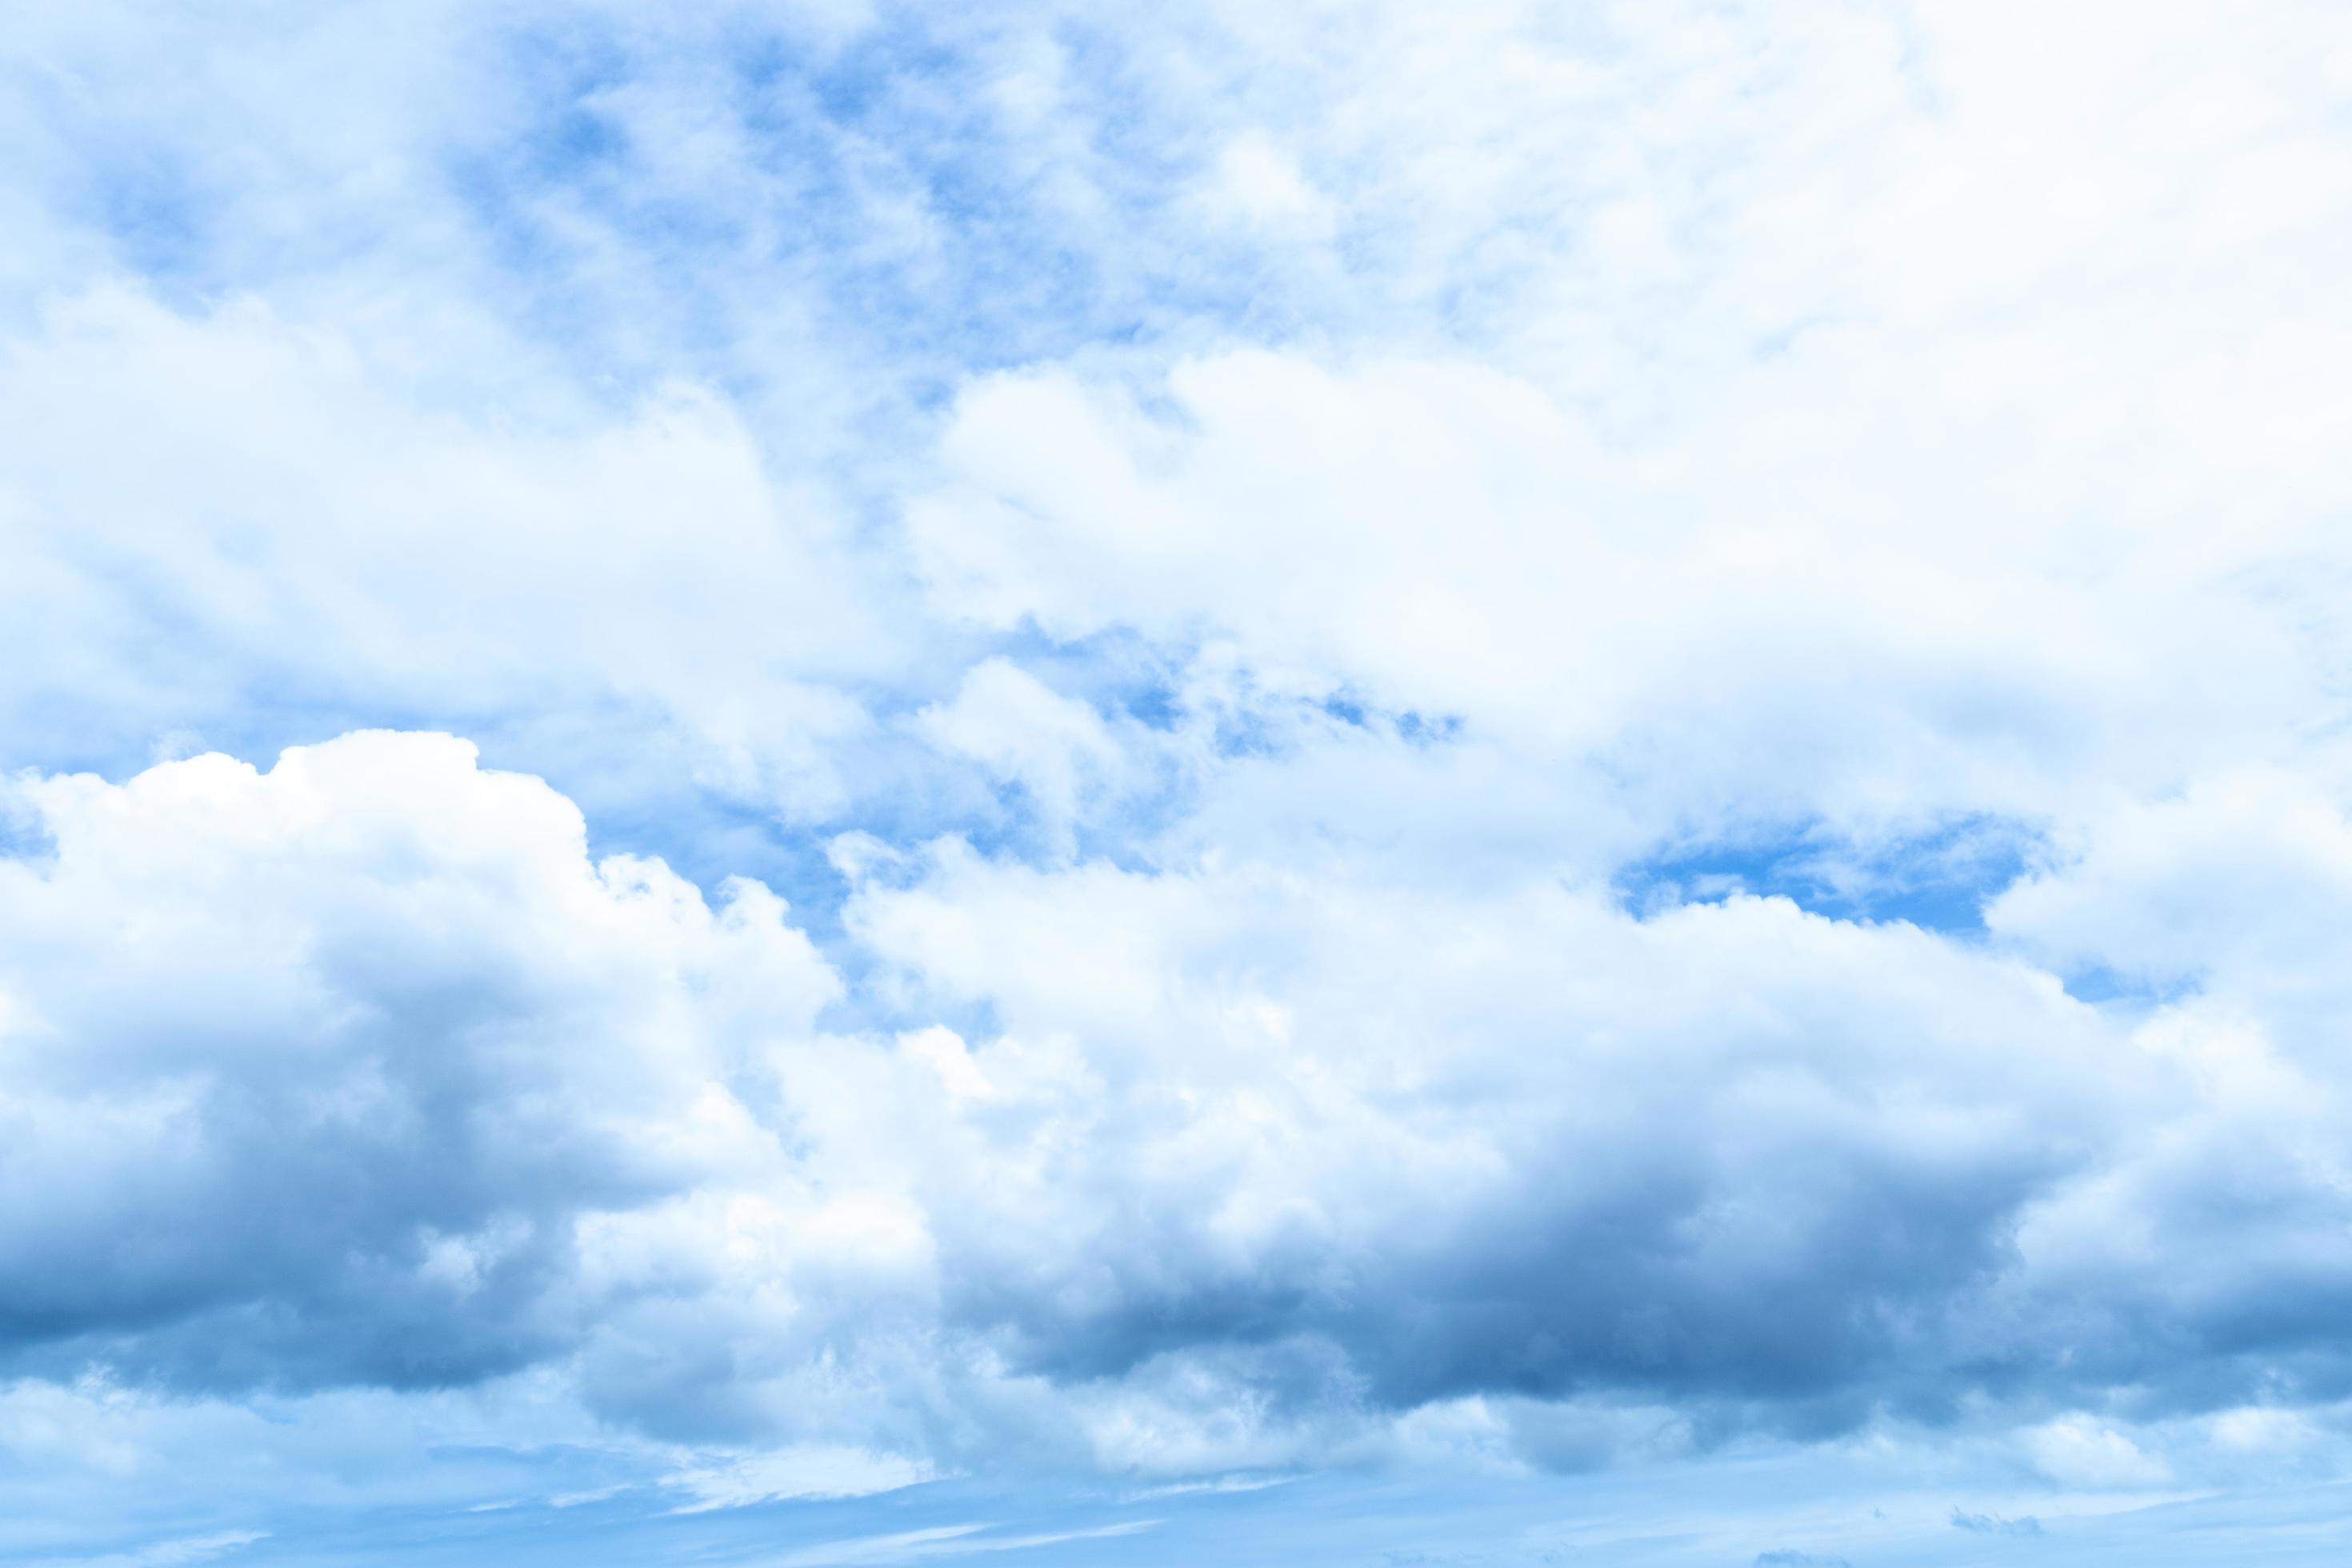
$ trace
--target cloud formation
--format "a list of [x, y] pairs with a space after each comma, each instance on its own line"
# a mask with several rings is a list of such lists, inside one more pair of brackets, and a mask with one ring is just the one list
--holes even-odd
[[[897, 6], [741, 0], [677, 16], [593, 0], [489, 6], [34, 5], [0, 56], [0, 1444], [76, 1501], [76, 1521], [0, 1489], [0, 1552], [125, 1563], [309, 1551], [259, 1495], [331, 1473], [348, 1508], [639, 1510], [692, 1530], [737, 1515], [1043, 1475], [1180, 1503], [1318, 1469], [1527, 1476], [1796, 1454], [1885, 1466], [1912, 1541], [2074, 1529], [2080, 1501], [2335, 1473], [2352, 1394], [2344, 1031], [2352, 1021], [2351, 529], [2346, 18], [2315, 0], [2230, 20], [2191, 5], [1524, 5]], [[772, 1561], [877, 1561], [1128, 1540], [1136, 1521], [1018, 1520], [846, 1514]], [[1707, 1561], [1890, 1562], [1891, 1541], [1784, 1519], [1692, 1527]], [[162, 1472], [198, 1477], [117, 1532], [88, 1523]]]
[[[55, 1197], [8, 1211], [9, 1355], [18, 1373], [112, 1375], [190, 1391], [451, 1386], [557, 1365], [604, 1415], [683, 1439], [849, 1444], [884, 1466], [965, 1465], [1003, 1441], [1160, 1470], [1299, 1462], [1417, 1410], [1482, 1397], [1665, 1404], [1694, 1431], [1840, 1432], [1885, 1413], [1934, 1424], [1985, 1395], [2059, 1411], [2129, 1394], [2149, 1413], [2335, 1390], [2346, 1373], [2327, 1325], [2351, 1281], [2308, 1245], [2341, 1221], [2341, 1183], [2325, 1131], [2336, 1090], [2200, 1001], [2126, 1030], [2034, 967], [1902, 924], [1856, 925], [1752, 896], [1633, 914], [1601, 889], [1537, 879], [1466, 894], [1264, 864], [1149, 872], [987, 859], [957, 841], [860, 868], [845, 925], [898, 1007], [992, 1019], [989, 1035], [827, 1027], [845, 984], [763, 888], [737, 882], [715, 904], [655, 861], [588, 858], [580, 814], [537, 780], [484, 771], [450, 738], [367, 733], [289, 752], [267, 773], [215, 755], [159, 765], [119, 786], [75, 775], [22, 781], [11, 799], [34, 848], [5, 868], [11, 1185]], [[2154, 1473], [2127, 1437], [2072, 1415], [2030, 1436], [2037, 1465], [2097, 1484]], [[2251, 1185], [2247, 1141], [2274, 1149]]]
[[399, 1388], [475, 1381], [545, 1356], [577, 1333], [562, 1289], [578, 1270], [575, 1228], [583, 1214], [641, 1204], [724, 1164], [736, 1118], [723, 1088], [745, 1055], [776, 1035], [805, 1031], [837, 984], [764, 889], [739, 884], [717, 910], [656, 863], [616, 858], [591, 865], [579, 813], [536, 780], [478, 771], [470, 746], [446, 737], [367, 733], [289, 752], [267, 773], [216, 755], [163, 765], [117, 787], [83, 774], [19, 783], [10, 800], [40, 847], [0, 868], [0, 924], [6, 931], [7, 1182], [46, 1198], [5, 1215], [8, 1353], [19, 1367], [75, 1373], [85, 1360], [190, 1389], [373, 1383]]

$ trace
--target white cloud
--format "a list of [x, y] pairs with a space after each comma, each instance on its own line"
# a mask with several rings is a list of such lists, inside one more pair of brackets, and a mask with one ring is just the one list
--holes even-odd
[[[1277, 681], [1449, 718], [1555, 776], [1601, 767], [1654, 826], [1734, 815], [1829, 817], [1847, 826], [1943, 813], [2062, 816], [2248, 757], [2301, 758], [2305, 714], [2326, 700], [2320, 671], [2341, 636], [2277, 578], [2291, 555], [2257, 535], [2224, 563], [2200, 542], [2193, 571], [2173, 558], [2189, 539], [2123, 519], [2051, 517], [2051, 504], [1964, 495], [1976, 475], [1881, 510], [1843, 494], [1823, 511], [1802, 497], [1812, 474], [1880, 461], [1874, 432], [1811, 430], [1775, 453], [1757, 450], [1746, 420], [1643, 451], [1613, 452], [1532, 384], [1475, 367], [1396, 362], [1329, 369], [1299, 356], [1246, 353], [1180, 363], [1158, 389], [1166, 415], [1064, 372], [1003, 375], [968, 393], [943, 447], [956, 480], [909, 511], [910, 536], [940, 606], [992, 626], [1034, 622], [1063, 638], [1131, 626], [1181, 650], [1204, 641]], [[2342, 544], [2305, 512], [2287, 518], [2310, 561], [2340, 573]], [[1776, 417], [1828, 390], [1797, 384]]]
[[[505, 1497], [614, 1498], [667, 1478], [701, 1507], [868, 1493], [958, 1469], [1087, 1467], [1170, 1477], [1346, 1462], [1568, 1470], [1760, 1434], [1950, 1433], [2069, 1488], [2133, 1488], [2325, 1450], [2345, 1353], [2344, 940], [2352, 911], [2345, 616], [2352, 31], [2319, 0], [2228, 19], [2186, 3], [2065, 15], [2022, 4], [1072, 7], [728, 6], [693, 16], [539, 0], [496, 8], [34, 6], [0, 83], [0, 1446], [126, 1489], [176, 1468], [234, 1497], [303, 1468], [380, 1476], [408, 1451], [532, 1454], [464, 1474]], [[1947, 935], [1741, 896], [1799, 859], [1854, 908], [1926, 866], [1956, 889]], [[878, 1561], [1086, 1538], [968, 1525], [860, 1537], [789, 1561]], [[803, 878], [807, 910], [722, 873], [751, 863]]]
[[[2133, 1055], [2047, 980], [1898, 927], [1867, 931], [1752, 900], [1636, 921], [1601, 900], [1536, 884], [1476, 900], [1297, 879], [1272, 868], [1153, 877], [1095, 867], [1043, 874], [945, 848], [914, 885], [869, 887], [852, 906], [853, 931], [950, 1004], [985, 999], [1005, 1034], [972, 1054], [998, 1099], [923, 1138], [950, 1310], [1009, 1314], [1024, 1358], [1064, 1377], [1145, 1377], [1104, 1411], [1116, 1450], [1142, 1464], [1160, 1443], [1192, 1465], [1275, 1463], [1234, 1392], [1272, 1373], [1266, 1364], [1190, 1363], [1243, 1326], [1271, 1361], [1328, 1343], [1375, 1403], [1417, 1403], [1496, 1384], [1559, 1391], [1568, 1376], [1633, 1387], [1706, 1371], [1727, 1393], [1759, 1379], [1834, 1399], [1851, 1378], [1893, 1377], [1967, 1341], [1974, 1292], [2009, 1272], [2005, 1234], [2019, 1210], [2108, 1139], [2109, 1078], [2135, 1069]], [[975, 1136], [1010, 1101], [1054, 1158], [1006, 1160]], [[1780, 1320], [1715, 1316], [1715, 1307], [1797, 1290], [1811, 1304]], [[1035, 1280], [1016, 1300], [990, 1280]], [[1235, 1427], [1214, 1441], [1193, 1420]]]
[[1211, 174], [1199, 185], [1195, 198], [1202, 211], [1213, 222], [1309, 237], [1328, 236], [1335, 221], [1328, 199], [1307, 180], [1290, 158], [1263, 133], [1244, 133], [1229, 142], [1218, 157]]
[[2325, 753], [2304, 770], [2243, 768], [2202, 777], [2174, 796], [2120, 804], [2081, 830], [2067, 860], [2007, 889], [1986, 911], [1992, 929], [2059, 963], [2101, 966], [2160, 985], [2195, 984], [2214, 996], [2263, 1011], [2282, 1025], [2333, 1023], [2352, 1000], [2337, 963], [2341, 933], [2352, 921], [2352, 825], [2344, 813], [2346, 780], [2336, 757]]
[[996, 779], [1019, 784], [1029, 795], [1049, 836], [1067, 853], [1072, 827], [1082, 809], [1119, 793], [1142, 769], [1091, 704], [1060, 696], [1005, 658], [985, 659], [966, 672], [951, 701], [924, 709], [916, 718], [917, 728], [938, 750], [977, 762]]
[[2219, 1413], [2210, 1419], [2211, 1438], [2216, 1445], [2230, 1451], [2261, 1455], [2288, 1453], [2309, 1447], [2319, 1436], [2314, 1423], [2295, 1411], [2253, 1406], [2245, 1406]]
[[841, 1447], [803, 1447], [747, 1456], [679, 1471], [666, 1479], [668, 1485], [692, 1493], [696, 1500], [680, 1511], [705, 1511], [787, 1499], [859, 1497], [898, 1489], [932, 1479], [934, 1472], [922, 1463], [906, 1458]]
[[2134, 1488], [2158, 1485], [2171, 1479], [2169, 1468], [2161, 1459], [2145, 1453], [2121, 1432], [2078, 1413], [2059, 1418], [2026, 1432], [2023, 1441], [2036, 1466], [2053, 1479], [2067, 1486], [2095, 1489]]
[[12, 790], [47, 840], [39, 858], [0, 862], [0, 987], [13, 998], [4, 1119], [7, 1185], [49, 1198], [0, 1214], [0, 1255], [20, 1300], [17, 1356], [97, 1357], [185, 1384], [470, 1379], [536, 1359], [569, 1336], [562, 1293], [576, 1267], [573, 1226], [593, 1210], [637, 1205], [756, 1156], [758, 1141], [735, 1092], [763, 1044], [806, 1032], [838, 984], [763, 888], [738, 883], [717, 909], [659, 864], [619, 857], [591, 864], [577, 809], [536, 780], [477, 770], [470, 746], [446, 737], [376, 733], [289, 752], [267, 774], [217, 755], [162, 765], [118, 786], [86, 775], [18, 781]]
[[268, 1531], [236, 1531], [164, 1541], [126, 1552], [82, 1557], [52, 1559], [34, 1564], [32, 1568], [63, 1568], [71, 1563], [79, 1568], [167, 1568], [172, 1565], [209, 1562], [268, 1538]]
[[[833, 685], [881, 672], [901, 657], [839, 535], [810, 500], [778, 493], [734, 413], [706, 395], [677, 389], [625, 421], [579, 428], [486, 430], [405, 400], [331, 333], [297, 329], [250, 302], [190, 321], [137, 295], [110, 289], [59, 307], [41, 339], [16, 346], [0, 375], [0, 408], [14, 450], [0, 521], [13, 560], [5, 606], [20, 637], [60, 651], [63, 663], [16, 664], [0, 697], [17, 745], [100, 752], [170, 725], [240, 729], [278, 702], [336, 712], [388, 707], [479, 723], [532, 709], [646, 708], [680, 731], [705, 777], [754, 796], [823, 795], [829, 782], [810, 741], [856, 735], [866, 717]], [[50, 709], [60, 689], [78, 699], [68, 734]]]
[[990, 1524], [973, 1523], [935, 1527], [845, 1540], [803, 1548], [766, 1561], [764, 1568], [845, 1568], [853, 1565], [894, 1563], [943, 1556], [1026, 1550], [1079, 1541], [1101, 1541], [1141, 1533], [1154, 1528], [1159, 1521], [1141, 1520], [1073, 1530], [1004, 1534]]
[[[717, 910], [655, 862], [587, 859], [579, 814], [537, 780], [480, 771], [460, 742], [369, 733], [289, 753], [267, 774], [216, 756], [161, 765], [120, 786], [80, 776], [20, 782], [49, 847], [0, 874], [10, 957], [13, 1187], [77, 1192], [72, 1204], [6, 1214], [10, 1268], [45, 1286], [58, 1331], [19, 1342], [20, 1364], [68, 1366], [96, 1353], [134, 1375], [228, 1389], [293, 1376], [325, 1386], [560, 1366], [590, 1408], [663, 1436], [739, 1445], [675, 1472], [704, 1502], [901, 1484], [1012, 1444], [1160, 1474], [1287, 1466], [1348, 1452], [1397, 1414], [1505, 1391], [1545, 1398], [1585, 1389], [1846, 1412], [1928, 1398], [1988, 1353], [2032, 1380], [2098, 1384], [2137, 1348], [2079, 1343], [2081, 1310], [2126, 1311], [2151, 1288], [2187, 1332], [2231, 1332], [2332, 1188], [2282, 1172], [2272, 1228], [2244, 1234], [2245, 1272], [2189, 1289], [2128, 1254], [2200, 1235], [2177, 1185], [2240, 1135], [2166, 1053], [2144, 1050], [2039, 972], [1903, 926], [1857, 927], [1748, 898], [1636, 917], [1549, 880], [1442, 895], [1332, 864], [1307, 878], [1276, 862], [1163, 873], [986, 860], [950, 842], [856, 889], [848, 928], [909, 1008], [987, 1007], [1000, 1029], [970, 1044], [938, 1027], [889, 1042], [816, 1028], [840, 984], [761, 888], [740, 884]], [[1490, 1425], [1500, 1450], [1563, 1458], [1654, 1441], [1651, 1417], [1600, 1415], [1581, 1436], [1521, 1410]], [[2152, 1166], [2126, 1132], [2155, 1116], [2183, 1129]]]

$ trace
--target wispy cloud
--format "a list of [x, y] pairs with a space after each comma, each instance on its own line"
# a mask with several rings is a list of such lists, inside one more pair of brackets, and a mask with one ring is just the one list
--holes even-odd
[[679, 1470], [665, 1479], [666, 1485], [693, 1493], [696, 1500], [681, 1506], [679, 1512], [696, 1512], [789, 1499], [859, 1497], [899, 1489], [936, 1478], [929, 1466], [908, 1458], [841, 1447], [805, 1446]]
[[268, 1538], [268, 1531], [235, 1531], [163, 1540], [131, 1550], [88, 1556], [57, 1557], [36, 1560], [30, 1568], [173, 1568], [177, 1565], [211, 1562]]
[[763, 1560], [761, 1568], [847, 1568], [851, 1565], [896, 1563], [933, 1557], [1024, 1550], [1075, 1542], [1112, 1539], [1138, 1534], [1154, 1528], [1161, 1521], [1147, 1519], [1073, 1530], [1009, 1534], [988, 1533], [1000, 1527], [982, 1523], [951, 1525], [828, 1542]]

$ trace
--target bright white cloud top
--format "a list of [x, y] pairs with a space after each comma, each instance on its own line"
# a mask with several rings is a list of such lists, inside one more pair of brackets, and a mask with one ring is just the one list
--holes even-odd
[[699, 1562], [1862, 1563], [2342, 1561], [2352, 1381], [2352, 22], [2337, 5], [1981, 5], [654, 6], [33, 5], [0, 30], [0, 1555], [45, 1563]]

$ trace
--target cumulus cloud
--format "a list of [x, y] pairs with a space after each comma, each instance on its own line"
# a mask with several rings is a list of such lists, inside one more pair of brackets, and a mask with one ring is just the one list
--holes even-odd
[[[1855, 926], [1754, 898], [1632, 916], [1603, 893], [1539, 881], [1470, 898], [1244, 865], [1181, 875], [985, 859], [951, 841], [857, 887], [848, 928], [908, 1004], [993, 1017], [988, 1036], [827, 1034], [818, 1019], [842, 984], [763, 889], [737, 883], [716, 906], [656, 862], [587, 858], [579, 813], [534, 779], [481, 771], [462, 742], [360, 733], [257, 770], [216, 756], [160, 765], [120, 786], [69, 774], [15, 785], [42, 847], [5, 866], [13, 1187], [59, 1197], [8, 1215], [12, 1359], [64, 1376], [93, 1362], [184, 1389], [474, 1383], [533, 1364], [563, 1365], [589, 1406], [660, 1435], [832, 1443], [685, 1470], [708, 1500], [808, 1489], [809, 1455], [869, 1454], [857, 1490], [1015, 1440], [1148, 1469], [1227, 1469], [1338, 1453], [1379, 1422], [1472, 1395], [1675, 1402], [1699, 1423], [1837, 1431], [1888, 1409], [1934, 1420], [1965, 1392], [2170, 1384], [2180, 1400], [2246, 1394], [2301, 1331], [2253, 1317], [2264, 1272], [2193, 1282], [2151, 1260], [2203, 1233], [2177, 1184], [2236, 1134], [2171, 1058], [2126, 1036], [2039, 971], [1906, 926]], [[2290, 1247], [2328, 1191], [2316, 1173], [2284, 1173], [2251, 1248]], [[2069, 1416], [2035, 1436], [2037, 1462], [2075, 1473], [2128, 1441]], [[1536, 1458], [1640, 1440], [1518, 1415], [1496, 1439]], [[2084, 1338], [2111, 1314], [2146, 1311], [2157, 1290], [2170, 1369], [2149, 1340]], [[2191, 1150], [2153, 1163], [2128, 1132], [2168, 1118]]]
[[[980, 1070], [1026, 1073], [1031, 1054], [1085, 1048], [1081, 1098], [1039, 1108], [1108, 1125], [1022, 1187], [988, 1186], [1002, 1210], [955, 1230], [1012, 1255], [951, 1268], [949, 1278], [992, 1292], [999, 1276], [1075, 1273], [1023, 1300], [974, 1300], [965, 1310], [1014, 1312], [1030, 1358], [1072, 1373], [1112, 1373], [1193, 1344], [1318, 1335], [1338, 1341], [1379, 1401], [1403, 1405], [1485, 1388], [1560, 1394], [1586, 1384], [1706, 1385], [1722, 1394], [1821, 1394], [1920, 1356], [1910, 1337], [2001, 1268], [2016, 1206], [2060, 1173], [2065, 1142], [2096, 1133], [2084, 1113], [2102, 1045], [2087, 1017], [2037, 975], [1987, 967], [1909, 931], [1855, 932], [1778, 903], [1741, 902], [1638, 924], [1601, 901], [1539, 888], [1477, 906], [1295, 886], [1276, 875], [1162, 879], [1099, 870], [1055, 878], [950, 854], [931, 881], [860, 897], [851, 918], [866, 942], [948, 990], [987, 999], [1020, 1053], [981, 1051]], [[1998, 1106], [1970, 1093], [1996, 1041], [2005, 1053]], [[1671, 1010], [1657, 1002], [1668, 973], [1683, 994]]]
[[[2248, 1141], [2279, 1136], [2270, 1097], [2242, 1098], [2200, 1065], [2210, 1025], [2172, 1018], [2180, 1047], [2125, 1034], [2043, 974], [1901, 926], [1855, 927], [1752, 899], [1633, 919], [1605, 900], [1539, 884], [1470, 902], [1242, 868], [1185, 876], [1027, 869], [947, 847], [921, 879], [860, 892], [852, 929], [957, 1005], [984, 999], [1004, 1035], [968, 1057], [1000, 1117], [1008, 1100], [1100, 1140], [1054, 1137], [1055, 1164], [986, 1187], [1005, 1207], [941, 1227], [949, 1253], [950, 1307], [1012, 1329], [1013, 1353], [1061, 1378], [1129, 1376], [1149, 1431], [1230, 1419], [1234, 1384], [1328, 1391], [1339, 1367], [1373, 1406], [1407, 1407], [1466, 1394], [1615, 1392], [1837, 1428], [1882, 1407], [1933, 1417], [1968, 1389], [2062, 1398], [2069, 1389], [2197, 1404], [2286, 1374], [2317, 1394], [2341, 1375], [2315, 1316], [2336, 1298], [2336, 1264], [2304, 1244], [2334, 1226], [2341, 1178], [2320, 1134], [2333, 1091], [2304, 1091], [2295, 1132], [2249, 1185]], [[2225, 1169], [2239, 1172], [2230, 1199], [2190, 1195]], [[1035, 1281], [1025, 1300], [1003, 1294], [1004, 1277]], [[2179, 1260], [2218, 1247], [2210, 1271]]]
[[[991, 626], [1034, 623], [1066, 639], [1132, 626], [1179, 648], [1202, 647], [1272, 682], [1466, 726], [1554, 776], [1601, 773], [1658, 835], [1693, 822], [1719, 832], [1741, 816], [1828, 817], [1848, 832], [1885, 821], [1991, 814], [2037, 820], [2074, 816], [2098, 790], [2151, 791], [2252, 755], [2300, 757], [2302, 716], [2325, 700], [2322, 672], [2338, 634], [2303, 617], [2270, 584], [2282, 550], [2256, 542], [2231, 566], [2182, 573], [2160, 534], [2116, 537], [2123, 518], [2035, 520], [2049, 504], [1940, 495], [1915, 504], [1958, 512], [1891, 531], [1877, 510], [1826, 512], [1795, 500], [1786, 468], [1868, 459], [1851, 432], [1812, 432], [1726, 483], [1746, 428], [1700, 430], [1621, 452], [1533, 384], [1477, 366], [1408, 362], [1329, 367], [1300, 355], [1250, 353], [1183, 362], [1152, 388], [1153, 405], [1059, 370], [992, 377], [967, 393], [943, 441], [954, 481], [909, 510], [911, 542], [941, 608]], [[2298, 521], [2314, 561], [2341, 570], [2340, 539]]]
[[2003, 890], [1986, 912], [1992, 929], [2057, 964], [2102, 968], [2163, 990], [2189, 987], [2253, 1008], [2282, 1024], [2334, 1022], [2347, 1000], [2334, 956], [2352, 910], [2352, 825], [2345, 815], [2343, 784], [2330, 760], [2308, 770], [2238, 769], [2200, 778], [2179, 793], [2121, 805], [2083, 827], [2064, 860]]
[[[462, 1451], [407, 1501], [635, 1500], [701, 1519], [980, 1475], [1135, 1471], [1134, 1496], [1199, 1498], [1181, 1478], [1353, 1465], [1522, 1477], [1793, 1446], [1949, 1456], [2063, 1493], [2116, 1494], [2333, 1462], [2351, 1382], [2344, 1064], [2352, 855], [2346, 685], [2347, 26], [2316, 0], [2219, 25], [2191, 5], [2065, 16], [2021, 5], [1271, 6], [730, 5], [677, 17], [585, 0], [497, 6], [32, 7], [0, 78], [0, 1447], [124, 1489], [177, 1470], [211, 1496]], [[1139, 1530], [928, 1521], [778, 1549], [810, 1563], [1013, 1551]], [[1719, 1560], [1861, 1562], [1856, 1541], [1782, 1525], [1706, 1540]], [[250, 1521], [195, 1508], [102, 1561], [197, 1561]], [[2037, 1517], [1936, 1502], [1920, 1529], [2019, 1535]]]
[[537, 1360], [578, 1332], [565, 1290], [579, 1271], [581, 1221], [696, 1184], [739, 1155], [747, 1117], [730, 1090], [761, 1042], [805, 1031], [837, 984], [764, 889], [739, 883], [716, 908], [656, 862], [587, 859], [580, 814], [537, 780], [479, 771], [468, 745], [446, 737], [361, 734], [287, 753], [268, 773], [216, 755], [159, 766], [120, 786], [83, 774], [18, 781], [11, 794], [43, 837], [37, 854], [0, 864], [0, 929], [5, 931], [7, 1184], [44, 1202], [9, 1205], [0, 1236], [8, 1359], [20, 1368], [75, 1369], [92, 1360], [183, 1387], [469, 1382]]

